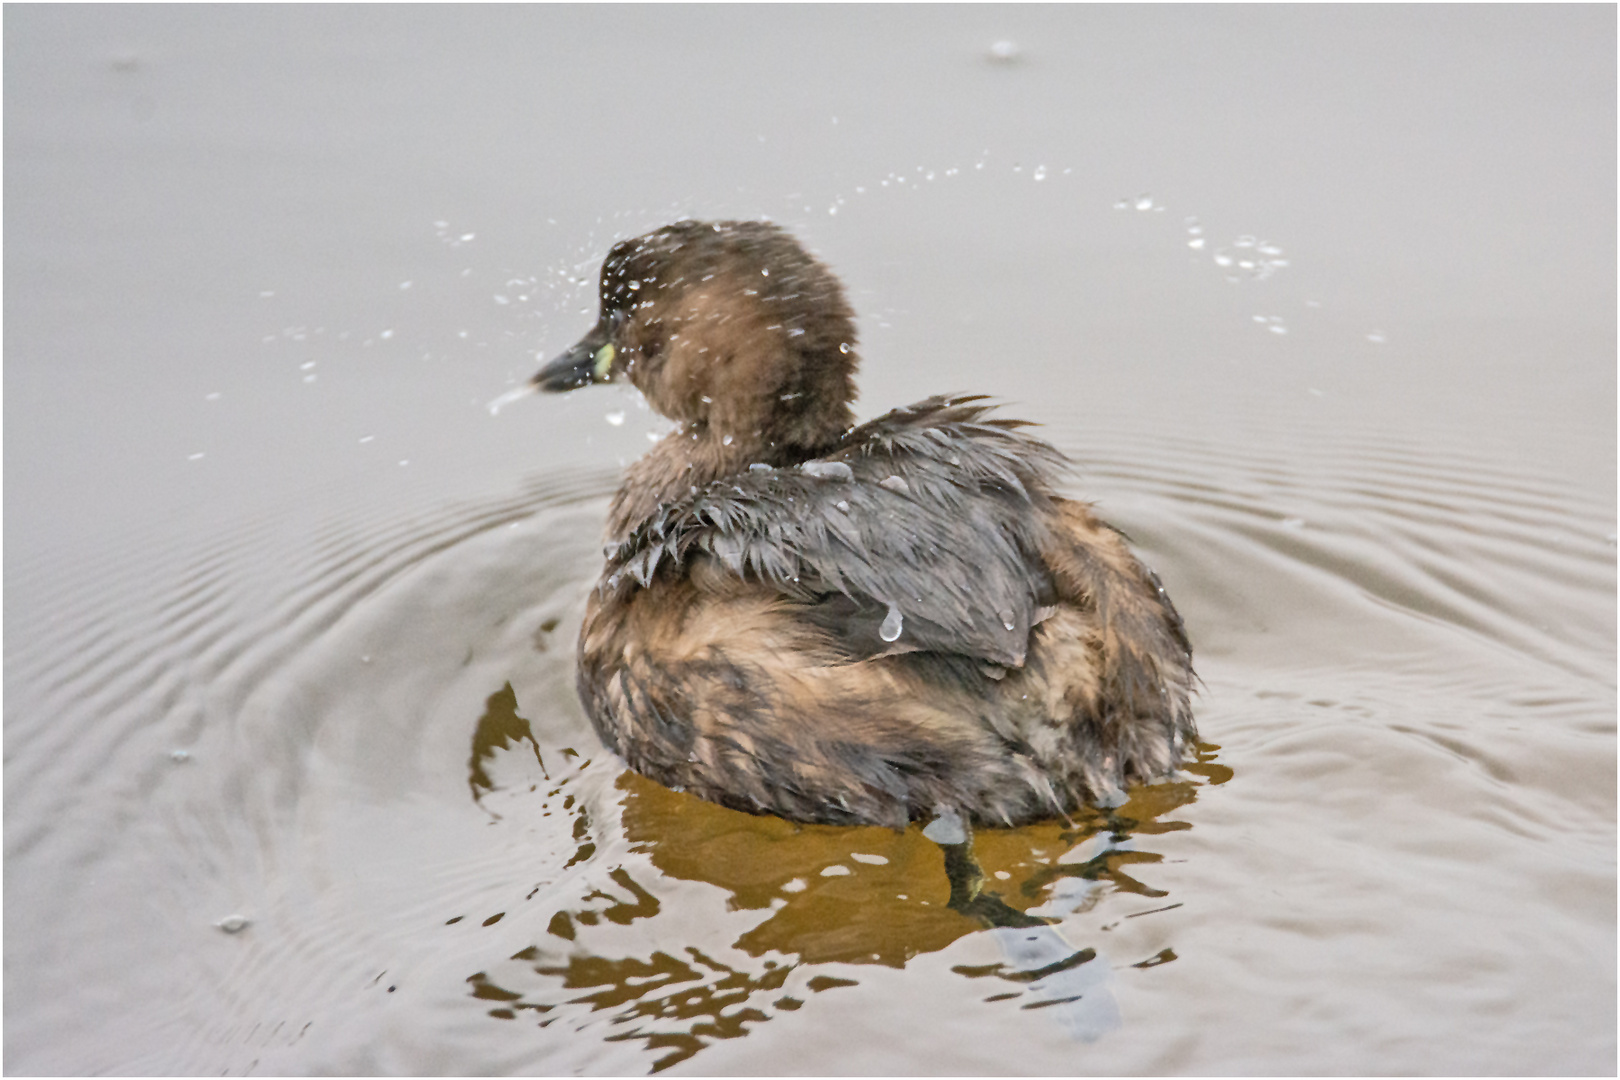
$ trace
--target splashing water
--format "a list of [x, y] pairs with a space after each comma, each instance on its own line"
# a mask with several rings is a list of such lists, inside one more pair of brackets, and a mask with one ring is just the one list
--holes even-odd
[[507, 405], [535, 393], [537, 389], [534, 384], [527, 382], [501, 395], [489, 402], [487, 407], [491, 415], [497, 415], [500, 410]]

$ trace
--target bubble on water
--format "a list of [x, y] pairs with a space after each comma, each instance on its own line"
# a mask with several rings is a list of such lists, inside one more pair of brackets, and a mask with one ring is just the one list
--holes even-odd
[[1134, 208], [1139, 211], [1146, 211], [1154, 209], [1154, 203], [1150, 195], [1145, 194], [1138, 197], [1134, 202]]
[[926, 825], [922, 831], [926, 838], [939, 845], [952, 845], [964, 843], [968, 840], [967, 830], [958, 811], [942, 808], [934, 819]]
[[188, 762], [191, 758], [190, 752], [184, 749], [177, 749], [170, 752], [170, 760], [176, 763], [183, 763]]
[[893, 603], [888, 605], [888, 610], [885, 618], [879, 629], [879, 637], [886, 642], [894, 642], [900, 637], [903, 629], [903, 615]]
[[990, 60], [997, 63], [1012, 63], [1020, 59], [1021, 50], [1015, 42], [1006, 39], [993, 42], [988, 51]]
[[223, 395], [219, 392], [211, 392], [205, 395], [205, 400], [210, 402], [220, 400]]
[[1046, 178], [1047, 172], [1045, 165], [1038, 165], [1032, 174], [1034, 181], [1041, 181]]
[[606, 414], [605, 418], [608, 423], [613, 426], [622, 426], [625, 420], [626, 413], [621, 410]]
[[1387, 339], [1383, 332], [1374, 330], [1366, 334], [1366, 338], [1369, 342], [1381, 345], [1386, 343]]
[[188, 455], [187, 460], [190, 461], [195, 461], [203, 459], [205, 456], [205, 452], [197, 452]]
[[238, 914], [230, 914], [215, 923], [216, 927], [228, 934], [235, 934], [250, 926], [250, 920], [245, 916]]
[[401, 291], [408, 290], [413, 286], [413, 282], [409, 280], [400, 283], [399, 288]]

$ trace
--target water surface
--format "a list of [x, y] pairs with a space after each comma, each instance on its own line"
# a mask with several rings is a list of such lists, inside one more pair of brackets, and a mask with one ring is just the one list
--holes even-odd
[[[1613, 1073], [1615, 1066], [1615, 185], [1613, 8], [259, 9], [61, 7], [6, 10], [5, 1051], [11, 1072], [762, 1073]], [[996, 931], [950, 909], [942, 852], [916, 830], [811, 828], [719, 809], [629, 775], [595, 738], [572, 691], [573, 646], [617, 469], [663, 428], [633, 394], [612, 388], [483, 408], [588, 326], [597, 264], [610, 243], [682, 216], [768, 216], [795, 230], [843, 274], [862, 320], [862, 417], [940, 391], [994, 393], [1075, 459], [1071, 489], [1128, 532], [1187, 617], [1201, 676], [1199, 761], [1115, 809], [976, 838], [989, 889], [1050, 927]]]

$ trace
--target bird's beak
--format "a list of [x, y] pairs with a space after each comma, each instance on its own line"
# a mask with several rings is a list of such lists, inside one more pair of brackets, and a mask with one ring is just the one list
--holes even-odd
[[603, 383], [612, 381], [616, 351], [611, 339], [614, 326], [609, 320], [603, 320], [580, 341], [544, 366], [530, 381], [537, 390], [548, 392], [563, 392], [595, 383]]

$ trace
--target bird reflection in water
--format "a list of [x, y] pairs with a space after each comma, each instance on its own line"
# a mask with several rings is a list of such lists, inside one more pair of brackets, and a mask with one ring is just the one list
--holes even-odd
[[[1120, 1023], [1110, 988], [1113, 967], [1094, 945], [1070, 943], [1068, 917], [1086, 913], [1115, 891], [1161, 902], [1167, 895], [1134, 875], [1164, 857], [1141, 846], [1151, 836], [1192, 828], [1169, 815], [1194, 801], [1201, 786], [1223, 783], [1232, 771], [1214, 760], [1218, 746], [1202, 743], [1179, 779], [1135, 787], [1116, 808], [1085, 808], [1070, 820], [952, 835], [937, 823], [906, 828], [808, 825], [734, 811], [664, 787], [627, 770], [617, 778], [623, 839], [589, 862], [630, 855], [583, 877], [579, 899], [536, 917], [536, 941], [501, 964], [470, 976], [471, 993], [499, 1019], [531, 1018], [546, 1027], [566, 1016], [575, 1028], [606, 1020], [605, 1042], [636, 1042], [657, 1053], [653, 1072], [687, 1060], [714, 1041], [742, 1037], [754, 1026], [801, 1008], [811, 996], [859, 983], [858, 964], [897, 968], [979, 932], [994, 940], [999, 962], [955, 965], [951, 971], [988, 987], [987, 1004], [1041, 1010], [1077, 1038], [1094, 1039]], [[730, 918], [699, 918], [683, 881], [722, 889]], [[1149, 958], [1122, 958], [1130, 967], [1149, 968], [1176, 958], [1172, 949]], [[1179, 907], [1170, 901], [1138, 915]]]

